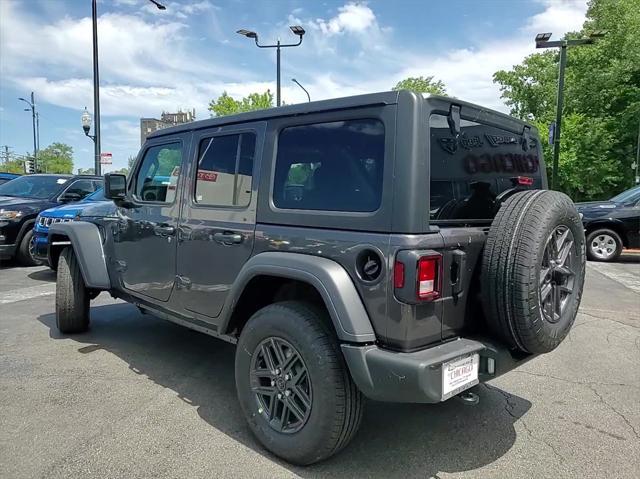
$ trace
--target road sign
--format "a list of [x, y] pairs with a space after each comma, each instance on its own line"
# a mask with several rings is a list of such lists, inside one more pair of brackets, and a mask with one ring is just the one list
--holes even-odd
[[112, 153], [108, 152], [102, 152], [100, 156], [100, 164], [103, 165], [111, 165], [112, 163]]

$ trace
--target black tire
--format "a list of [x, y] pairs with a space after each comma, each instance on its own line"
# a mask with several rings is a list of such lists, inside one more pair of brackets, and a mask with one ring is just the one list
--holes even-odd
[[566, 195], [555, 191], [534, 190], [516, 194], [508, 199], [501, 207], [491, 226], [483, 254], [481, 279], [484, 312], [487, 322], [494, 333], [511, 347], [530, 353], [544, 353], [555, 349], [568, 334], [577, 314], [583, 289], [585, 266], [585, 240], [583, 226], [572, 202]]
[[588, 259], [594, 261], [608, 262], [616, 260], [621, 255], [623, 248], [623, 243], [621, 238], [615, 231], [605, 228], [592, 231], [587, 235], [586, 246]]
[[[362, 418], [362, 396], [351, 378], [345, 363], [334, 330], [329, 327], [326, 313], [307, 303], [295, 301], [287, 301], [270, 305], [255, 313], [243, 329], [237, 346], [235, 368], [238, 398], [252, 432], [265, 447], [276, 455], [294, 464], [307, 465], [323, 460], [336, 453], [346, 446], [357, 432]], [[270, 412], [260, 407], [261, 399], [252, 389], [252, 367], [261, 356], [260, 346], [267, 343], [272, 337], [292, 346], [302, 359], [309, 378], [309, 409], [308, 416], [297, 431], [282, 432], [269, 423]], [[274, 403], [274, 412], [278, 407], [278, 403]], [[254, 376], [253, 385], [257, 384]]]
[[61, 252], [59, 257], [57, 273], [56, 294], [56, 326], [61, 333], [68, 334], [80, 333], [86, 331], [89, 326], [89, 292], [85, 285], [76, 256], [72, 248], [68, 247]]
[[36, 266], [42, 263], [33, 257], [32, 250], [32, 246], [33, 230], [30, 230], [25, 233], [20, 242], [17, 253], [17, 258], [20, 264], [24, 266]]

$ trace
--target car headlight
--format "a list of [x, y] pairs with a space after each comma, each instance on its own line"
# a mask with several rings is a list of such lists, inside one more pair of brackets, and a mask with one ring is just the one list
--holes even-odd
[[0, 220], [10, 220], [19, 219], [23, 214], [23, 212], [14, 210], [10, 210], [0, 209]]

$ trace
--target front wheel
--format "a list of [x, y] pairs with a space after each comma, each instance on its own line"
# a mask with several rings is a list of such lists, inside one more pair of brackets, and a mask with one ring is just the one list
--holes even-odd
[[320, 461], [336, 453], [349, 443], [359, 427], [362, 415], [362, 396], [350, 376], [340, 350], [335, 334], [329, 327], [323, 312], [304, 302], [288, 301], [267, 306], [254, 314], [243, 330], [237, 346], [235, 372], [238, 398], [250, 427], [260, 442], [273, 453], [294, 464], [307, 465]]
[[34, 257], [34, 249], [35, 245], [34, 243], [35, 239], [33, 234], [33, 230], [28, 230], [24, 235], [19, 244], [18, 249], [17, 256], [20, 263], [24, 266], [36, 266], [42, 263]]
[[623, 247], [622, 240], [618, 234], [614, 231], [609, 229], [598, 229], [588, 234], [587, 239], [587, 255], [590, 260], [607, 262], [608, 261], [613, 261], [618, 258], [622, 251]]
[[89, 308], [90, 292], [86, 287], [77, 258], [72, 248], [68, 247], [61, 252], [58, 262], [56, 289], [56, 325], [60, 332], [67, 334], [79, 333], [87, 330], [89, 326]]

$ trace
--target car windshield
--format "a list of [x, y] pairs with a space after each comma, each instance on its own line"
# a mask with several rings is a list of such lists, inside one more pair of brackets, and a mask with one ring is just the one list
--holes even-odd
[[610, 201], [617, 203], [633, 203], [640, 200], [640, 186], [635, 187], [623, 192], [618, 195], [613, 197]]
[[52, 176], [23, 176], [0, 185], [0, 196], [6, 196], [30, 198], [41, 199], [51, 198], [57, 194], [68, 180], [66, 177]]
[[104, 188], [100, 188], [93, 193], [87, 196], [84, 201], [102, 201], [106, 200], [105, 196], [104, 195]]

